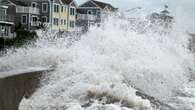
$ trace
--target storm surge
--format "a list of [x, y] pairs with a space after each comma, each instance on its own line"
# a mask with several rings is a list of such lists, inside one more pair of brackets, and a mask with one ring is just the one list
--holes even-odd
[[[193, 75], [194, 58], [187, 48], [188, 44], [188, 36], [175, 28], [172, 33], [161, 35], [153, 32], [139, 33], [132, 29], [128, 21], [117, 17], [109, 17], [100, 27], [93, 27], [85, 34], [78, 38], [75, 36], [56, 36], [49, 33], [40, 33], [40, 37], [34, 45], [28, 45], [27, 47], [13, 50], [8, 50], [7, 54], [0, 58], [0, 70], [7, 70], [19, 68], [52, 66], [55, 70], [46, 74], [42, 80], [41, 87], [28, 99], [23, 98], [19, 110], [90, 110], [155, 110], [154, 106], [148, 99], [144, 99], [136, 95], [136, 91], [141, 91], [156, 98], [164, 103], [172, 105], [175, 108], [182, 103], [184, 107], [188, 107], [189, 109], [193, 109], [194, 100], [188, 100], [192, 102], [186, 103], [178, 102], [177, 94], [184, 89], [187, 91], [186, 86]], [[172, 100], [177, 98], [177, 103]], [[194, 90], [193, 86], [190, 86], [192, 90]]]

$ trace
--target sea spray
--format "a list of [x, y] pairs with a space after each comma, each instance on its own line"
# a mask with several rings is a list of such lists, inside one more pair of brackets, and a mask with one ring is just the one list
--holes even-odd
[[[55, 38], [51, 35], [43, 36], [38, 40], [36, 44], [25, 49], [21, 48], [9, 53], [5, 56], [0, 58], [1, 64], [1, 69], [6, 68], [12, 69], [17, 68], [22, 68], [30, 66], [42, 66], [55, 65], [55, 71], [48, 73], [46, 77], [47, 81], [42, 83], [42, 87], [38, 89], [30, 99], [23, 99], [20, 105], [20, 110], [40, 110], [44, 109], [49, 110], [57, 109], [80, 110], [100, 110], [104, 109], [108, 110], [112, 109], [114, 110], [127, 109], [125, 110], [138, 109], [151, 110], [152, 107], [149, 101], [140, 97], [135, 95], [136, 89], [138, 89], [166, 103], [174, 95], [173, 91], [177, 91], [180, 86], [188, 82], [189, 68], [193, 68], [193, 57], [187, 49], [188, 40], [188, 36], [175, 30], [170, 35], [162, 35], [151, 33], [138, 33], [129, 29], [127, 20], [115, 18], [109, 18], [106, 22], [99, 27], [92, 27], [89, 32], [81, 36], [81, 40], [78, 41], [70, 40], [70, 37], [63, 36], [59, 39]], [[113, 102], [106, 103], [109, 98], [117, 100]], [[91, 91], [96, 97], [87, 97]], [[67, 46], [72, 41], [71, 46]], [[84, 105], [89, 104], [89, 107]]]

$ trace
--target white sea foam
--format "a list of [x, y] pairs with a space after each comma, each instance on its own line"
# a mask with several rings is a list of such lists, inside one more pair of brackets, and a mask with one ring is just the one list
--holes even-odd
[[[1, 64], [0, 70], [37, 66], [44, 66], [55, 65], [56, 69], [45, 77], [47, 81], [42, 83], [42, 87], [38, 89], [30, 99], [23, 99], [20, 105], [20, 110], [52, 110], [56, 108], [60, 110], [129, 110], [138, 109], [151, 110], [152, 108], [151, 103], [147, 100], [143, 99], [135, 94], [136, 90], [132, 86], [143, 91], [149, 95], [153, 96], [160, 100], [165, 102], [174, 95], [173, 91], [175, 91], [182, 85], [188, 82], [189, 70], [194, 66], [193, 57], [187, 49], [188, 40], [188, 36], [175, 30], [169, 35], [162, 35], [151, 33], [139, 34], [125, 27], [129, 27], [127, 21], [116, 18], [109, 18], [102, 26], [91, 28], [89, 32], [81, 36], [81, 40], [75, 41], [69, 37], [57, 39], [48, 34], [40, 38], [35, 45], [15, 50], [15, 52], [11, 51], [5, 56], [0, 58]], [[93, 93], [96, 97], [88, 97], [89, 93]], [[110, 98], [116, 101], [112, 102], [106, 101]], [[70, 46], [67, 45], [74, 41], [74, 43]], [[86, 107], [82, 107], [87, 104], [92, 104]]]

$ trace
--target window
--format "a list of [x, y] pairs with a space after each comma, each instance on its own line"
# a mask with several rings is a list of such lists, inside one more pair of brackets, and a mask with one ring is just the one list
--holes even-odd
[[61, 25], [63, 25], [63, 21], [65, 20], [61, 19]]
[[75, 24], [75, 22], [74, 21], [70, 21], [70, 27], [73, 28], [74, 28]]
[[9, 27], [7, 26], [2, 26], [0, 30], [1, 33], [2, 31], [1, 36], [8, 36], [9, 34]]
[[66, 20], [64, 20], [64, 25], [66, 25]]
[[5, 31], [5, 27], [3, 25], [1, 28], [2, 33], [3, 32]]
[[42, 22], [45, 23], [47, 22], [47, 16], [43, 16], [45, 17], [42, 17]]
[[33, 15], [32, 20], [33, 22], [37, 22], [38, 21], [38, 17], [34, 16]]
[[59, 5], [54, 5], [54, 12], [58, 13], [59, 11]]
[[36, 2], [32, 2], [31, 6], [34, 8], [37, 7], [37, 3]]
[[66, 12], [66, 6], [64, 6], [64, 12]]
[[99, 11], [98, 10], [96, 14], [99, 19], [101, 16], [101, 12]]
[[6, 10], [5, 9], [1, 9], [0, 7], [0, 15], [5, 15], [6, 14]]
[[39, 25], [38, 21], [38, 17], [36, 16], [32, 16], [31, 26], [38, 26]]
[[88, 14], [92, 14], [92, 10], [88, 10], [87, 13]]
[[27, 16], [26, 15], [22, 15], [21, 23], [23, 24], [27, 24]]
[[48, 4], [46, 3], [42, 3], [42, 12], [48, 12]]
[[59, 19], [58, 18], [54, 18], [54, 25], [57, 25], [58, 27], [59, 23]]
[[75, 13], [75, 8], [70, 8], [70, 15], [73, 15], [74, 17]]
[[61, 8], [61, 12], [65, 11], [64, 10], [63, 5]]

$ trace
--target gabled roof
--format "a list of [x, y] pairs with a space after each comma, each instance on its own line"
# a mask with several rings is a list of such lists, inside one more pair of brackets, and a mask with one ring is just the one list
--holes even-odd
[[0, 0], [0, 5], [7, 5], [9, 2], [6, 0]]
[[171, 13], [167, 10], [164, 10], [160, 12], [163, 14], [167, 14]]
[[13, 0], [9, 0], [10, 2], [16, 5], [21, 6], [29, 6], [27, 4], [21, 1]]
[[79, 6], [82, 7], [86, 7], [84, 5], [90, 2], [92, 3], [97, 7], [103, 9], [108, 8], [114, 11], [118, 9], [116, 8], [110, 4], [108, 3], [103, 2], [95, 0], [88, 0], [88, 1], [84, 3], [81, 5]]
[[65, 4], [69, 4], [74, 0], [60, 0]]
[[94, 0], [90, 0], [92, 1], [96, 4], [101, 8], [103, 9], [107, 7], [115, 8], [113, 6], [107, 3]]
[[75, 0], [62, 0], [60, 1], [64, 4], [73, 6], [78, 7], [78, 5]]

